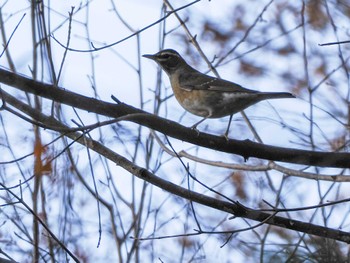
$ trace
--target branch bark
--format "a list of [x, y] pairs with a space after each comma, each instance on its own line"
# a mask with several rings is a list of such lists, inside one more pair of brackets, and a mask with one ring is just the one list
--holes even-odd
[[26, 77], [1, 69], [0, 70], [0, 82], [20, 90], [34, 94], [58, 102], [91, 112], [115, 118], [137, 113], [137, 116], [131, 116], [128, 120], [158, 131], [172, 137], [200, 146], [223, 152], [241, 155], [246, 161], [249, 157], [253, 157], [268, 160], [307, 165], [325, 167], [350, 168], [350, 153], [321, 152], [317, 151], [311, 151], [278, 147], [253, 142], [249, 140], [237, 140], [231, 139], [227, 141], [225, 138], [204, 133], [197, 134], [197, 132], [172, 121], [159, 117], [123, 103], [115, 104], [106, 102], [91, 98], [47, 84], [35, 81]]
[[165, 180], [144, 168], [139, 166], [100, 143], [78, 132], [61, 133], [62, 130], [68, 130], [70, 128], [52, 117], [46, 116], [39, 111], [20, 101], [4, 91], [2, 91], [2, 98], [9, 104], [17, 108], [22, 110], [25, 114], [50, 127], [55, 127], [58, 132], [102, 155], [135, 176], [152, 184], [164, 190], [181, 197], [214, 209], [229, 213], [237, 217], [241, 217], [264, 223], [305, 233], [336, 240], [350, 244], [350, 233], [304, 222], [275, 215], [278, 211], [270, 213], [248, 208], [236, 201], [232, 202], [225, 201], [192, 191]]

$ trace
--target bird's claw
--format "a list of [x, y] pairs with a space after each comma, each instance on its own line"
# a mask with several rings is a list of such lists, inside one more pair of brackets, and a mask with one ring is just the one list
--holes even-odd
[[228, 143], [229, 139], [228, 134], [226, 133], [222, 135], [226, 140]]
[[199, 131], [196, 127], [198, 126], [196, 125], [194, 125], [190, 127], [192, 130], [196, 131], [197, 135], [198, 137], [200, 133]]

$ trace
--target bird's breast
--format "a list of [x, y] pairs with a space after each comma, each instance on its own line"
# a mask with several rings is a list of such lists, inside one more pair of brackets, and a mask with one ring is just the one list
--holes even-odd
[[206, 117], [211, 113], [211, 108], [206, 105], [206, 101], [207, 91], [203, 90], [201, 90], [191, 89], [191, 87], [187, 87], [181, 88], [177, 76], [170, 78], [172, 89], [175, 96], [180, 105], [186, 110], [195, 115], [199, 116]]

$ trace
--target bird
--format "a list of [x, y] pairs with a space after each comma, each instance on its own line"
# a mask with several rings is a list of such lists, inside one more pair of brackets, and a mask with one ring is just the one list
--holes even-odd
[[143, 57], [153, 60], [158, 63], [168, 76], [170, 80], [171, 87], [176, 98], [180, 105], [187, 111], [195, 115], [202, 117], [202, 119], [190, 127], [198, 132], [197, 126], [208, 118], [218, 118], [230, 116], [229, 122], [224, 136], [227, 140], [231, 122], [233, 115], [258, 102], [269, 99], [290, 98], [296, 98], [293, 94], [286, 92], [261, 92], [245, 88], [238, 84], [223, 79], [210, 76], [202, 73], [191, 66], [182, 58], [178, 52], [172, 49], [165, 49], [153, 54], [144, 54]]

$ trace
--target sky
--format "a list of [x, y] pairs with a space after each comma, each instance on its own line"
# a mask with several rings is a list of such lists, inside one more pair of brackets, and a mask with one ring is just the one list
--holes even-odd
[[[112, 102], [111, 95], [126, 103], [136, 107], [140, 106], [140, 87], [137, 69], [139, 60], [141, 64], [142, 86], [146, 111], [153, 112], [154, 89], [156, 85], [158, 65], [152, 61], [142, 58], [142, 54], [159, 52], [159, 24], [139, 34], [139, 38], [133, 37], [110, 48], [91, 53], [83, 52], [68, 52], [63, 69], [59, 86], [86, 96], [94, 96], [95, 88], [99, 99]], [[82, 8], [80, 12], [78, 7], [86, 1], [50, 1], [52, 8], [58, 12], [51, 13], [52, 28], [55, 39], [65, 44], [67, 40], [68, 24], [65, 17], [74, 5], [76, 13], [72, 26], [70, 48], [82, 51], [92, 48], [90, 41], [97, 48], [120, 40], [130, 35], [131, 31], [126, 28], [111, 10], [111, 2], [106, 0], [95, 0], [90, 3], [88, 10], [88, 32], [82, 23], [87, 21], [87, 8]], [[283, 116], [287, 116], [291, 126], [306, 130], [301, 127], [308, 127], [308, 120], [303, 117], [309, 110], [309, 105], [303, 97], [293, 100], [277, 100], [270, 103], [265, 101], [246, 110], [257, 127], [264, 142], [274, 145], [304, 148], [297, 137], [287, 131], [280, 125], [275, 109]], [[29, 76], [32, 62], [32, 47], [30, 31], [30, 13], [28, 0], [8, 1], [3, 10], [5, 15], [8, 36], [25, 12], [26, 15], [11, 40], [10, 49], [19, 72]], [[287, 67], [294, 71], [303, 71], [299, 64], [294, 64], [290, 58], [278, 62], [268, 53], [259, 62], [274, 70], [267, 72], [260, 78], [249, 78], [239, 73], [237, 60], [218, 68], [220, 75], [225, 79], [239, 83], [248, 88], [264, 91], [285, 91], [285, 85], [274, 75], [275, 69]], [[160, 19], [160, 11], [163, 1], [126, 0], [115, 1], [120, 15], [134, 30], [139, 30]], [[231, 1], [202, 1], [189, 8], [191, 14], [189, 23], [192, 34], [199, 34], [196, 23], [206, 18], [217, 20], [230, 17], [229, 8]], [[318, 191], [326, 191], [328, 187], [327, 183], [317, 188], [316, 182], [312, 188], [301, 179], [297, 179], [297, 184], [292, 184], [283, 189], [285, 196], [284, 203], [293, 206], [296, 198], [306, 192], [310, 193], [302, 205], [312, 205], [318, 202]], [[198, 117], [185, 113], [174, 98], [170, 98], [166, 108], [160, 109], [161, 116], [174, 120], [179, 120], [184, 126], [189, 126], [198, 121]], [[225, 161], [242, 162], [242, 158], [195, 149], [189, 144], [172, 139], [176, 150], [187, 150], [217, 161]], [[266, 178], [262, 174], [252, 173], [246, 177], [255, 187], [250, 188], [256, 200], [268, 199], [270, 202], [275, 196], [271, 196], [264, 186]], [[176, 161], [164, 162], [164, 170], [159, 171], [159, 175], [177, 183], [184, 181], [183, 170]], [[253, 135], [248, 130], [241, 116], [237, 114], [231, 127], [231, 136], [236, 139], [252, 139]], [[198, 128], [218, 135], [223, 134], [228, 118], [208, 120]], [[96, 250], [96, 221], [90, 222], [92, 238], [85, 245], [99, 255], [106, 253], [110, 248], [106, 238], [102, 238], [102, 247]], [[336, 132], [335, 120], [326, 119], [327, 114], [320, 110], [316, 110], [315, 114], [323, 130], [332, 133]], [[192, 169], [197, 171], [197, 176], [204, 181], [210, 180], [218, 169], [190, 163]], [[183, 55], [186, 49], [176, 35], [179, 30], [169, 35], [165, 41], [165, 47], [175, 49]], [[208, 261], [229, 254], [229, 246], [219, 250], [217, 242], [207, 239], [204, 250], [214, 245], [215, 249]], [[13, 133], [9, 136], [14, 143], [24, 130], [29, 128], [25, 125], [20, 130], [17, 123], [11, 122], [11, 115], [4, 116]], [[52, 44], [56, 70], [60, 67], [65, 50], [52, 39]], [[252, 22], [261, 11], [262, 6], [268, 2], [251, 1]], [[203, 49], [210, 59], [221, 51], [207, 43], [203, 43]], [[107, 143], [117, 148], [114, 135], [109, 131], [102, 135]], [[178, 22], [172, 15], [166, 22], [167, 31], [177, 27]], [[94, 123], [96, 119], [86, 112], [79, 112], [86, 124]], [[169, 83], [167, 76], [163, 74], [162, 90], [169, 93]], [[222, 174], [211, 183], [213, 186], [231, 173], [221, 169]], [[73, 125], [69, 118], [75, 119], [71, 109], [65, 109], [68, 124]], [[30, 152], [31, 144], [24, 144], [17, 153]], [[207, 67], [202, 60], [196, 67], [203, 72], [207, 72]], [[272, 181], [277, 187], [282, 179], [282, 175], [278, 174]], [[188, 1], [172, 1], [175, 8], [188, 3]], [[82, 167], [89, 161], [80, 156], [79, 163]], [[2, 56], [0, 63], [2, 67], [7, 67], [6, 58]], [[120, 190], [126, 196], [130, 195], [128, 186]], [[317, 44], [327, 39], [317, 38], [313, 48], [317, 49]], [[124, 177], [118, 181], [127, 184], [131, 179]], [[187, 17], [188, 9], [178, 13], [183, 17]], [[237, 53], [244, 52], [247, 47], [244, 43]], [[270, 12], [264, 18], [268, 21], [274, 17]], [[136, 124], [122, 123], [136, 130]], [[95, 211], [85, 211], [89, 219]], [[116, 174], [121, 174], [123, 170], [116, 167]], [[43, 82], [50, 82], [46, 73]], [[242, 263], [245, 256], [237, 254]], [[141, 158], [137, 162], [142, 165], [145, 161]], [[325, 172], [334, 173], [334, 169], [330, 169]], [[301, 38], [294, 34], [296, 41]], [[170, 210], [168, 217], [174, 216]], [[77, 186], [77, 191], [84, 191]], [[242, 127], [245, 132], [239, 133]], [[140, 49], [138, 53], [138, 43], [140, 43]], [[4, 88], [13, 92], [12, 88]], [[93, 56], [94, 64], [90, 63]], [[255, 52], [250, 57], [257, 56]], [[171, 235], [173, 229], [168, 230]], [[84, 171], [89, 174], [88, 168]], [[193, 61], [190, 57], [187, 61]], [[88, 33], [90, 38], [86, 39]], [[253, 159], [252, 163], [258, 161]]]

